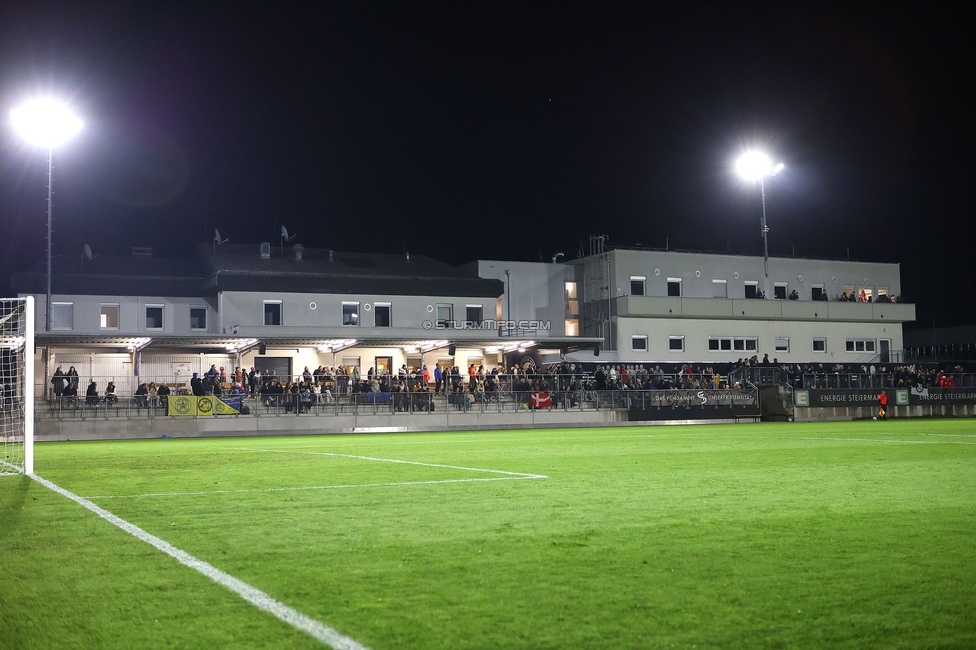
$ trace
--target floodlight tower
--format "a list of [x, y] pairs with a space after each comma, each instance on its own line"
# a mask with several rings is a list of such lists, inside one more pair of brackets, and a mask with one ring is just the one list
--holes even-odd
[[30, 101], [10, 111], [10, 116], [14, 129], [29, 143], [48, 148], [47, 243], [47, 280], [45, 319], [45, 331], [51, 331], [51, 294], [52, 260], [53, 149], [67, 140], [81, 129], [83, 122], [62, 104], [52, 99], [43, 98]]
[[[766, 208], [764, 182], [765, 176], [773, 176], [780, 172], [785, 166], [782, 162], [774, 166], [769, 156], [760, 152], [750, 151], [740, 156], [736, 163], [736, 171], [745, 180], [754, 181], [758, 180], [761, 186], [762, 204], [761, 232], [764, 240], [764, 269], [766, 280], [766, 285], [768, 285], [768, 229], [766, 217]], [[768, 286], [763, 289], [768, 293]]]

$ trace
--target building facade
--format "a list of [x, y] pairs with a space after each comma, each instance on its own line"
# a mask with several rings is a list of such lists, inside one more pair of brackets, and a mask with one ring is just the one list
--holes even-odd
[[914, 305], [902, 301], [898, 264], [770, 258], [767, 277], [761, 257], [599, 247], [579, 259], [553, 263], [481, 260], [458, 269], [423, 256], [342, 253], [296, 246], [285, 250], [267, 244], [200, 246], [185, 260], [155, 259], [147, 250], [135, 250], [133, 257], [55, 258], [50, 332], [45, 332], [44, 265], [12, 277], [15, 293], [37, 298], [38, 382], [45, 384], [55, 368], [74, 365], [81, 377], [114, 377], [121, 391], [140, 379], [163, 378], [179, 383], [212, 365], [273, 370], [280, 375], [296, 375], [322, 365], [395, 372], [401, 367], [509, 367], [529, 355], [534, 362], [724, 364], [755, 356], [793, 363], [855, 364], [894, 361], [903, 347], [902, 323], [915, 320]]

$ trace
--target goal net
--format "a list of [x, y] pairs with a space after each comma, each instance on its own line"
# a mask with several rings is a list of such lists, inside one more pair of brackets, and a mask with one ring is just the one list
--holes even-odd
[[2, 455], [0, 459], [0, 475], [19, 473], [33, 473], [34, 378], [34, 310], [33, 297], [21, 298], [0, 298], [0, 439], [2, 446]]

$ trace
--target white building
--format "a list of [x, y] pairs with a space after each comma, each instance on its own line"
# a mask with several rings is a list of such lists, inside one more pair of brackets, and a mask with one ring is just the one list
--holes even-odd
[[201, 244], [189, 260], [157, 260], [145, 249], [135, 249], [133, 257], [55, 258], [50, 332], [45, 332], [44, 264], [15, 275], [11, 284], [18, 295], [34, 295], [37, 301], [38, 384], [45, 384], [55, 368], [74, 365], [81, 377], [112, 378], [123, 392], [139, 381], [164, 379], [177, 384], [213, 365], [274, 370], [280, 375], [300, 374], [305, 367], [350, 366], [396, 372], [399, 367], [509, 366], [530, 354], [536, 362], [666, 363], [723, 364], [754, 356], [799, 363], [861, 363], [893, 360], [903, 348], [902, 323], [915, 319], [914, 305], [902, 302], [898, 264], [770, 258], [768, 278], [760, 257], [596, 247], [589, 256], [557, 263], [482, 260], [458, 269], [422, 256], [341, 253], [324, 250], [223, 244], [215, 249]]

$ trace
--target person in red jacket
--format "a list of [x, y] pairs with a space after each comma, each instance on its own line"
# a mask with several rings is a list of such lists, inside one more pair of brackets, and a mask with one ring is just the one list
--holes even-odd
[[882, 420], [886, 420], [888, 398], [887, 397], [886, 392], [882, 391], [879, 396], [879, 418]]

